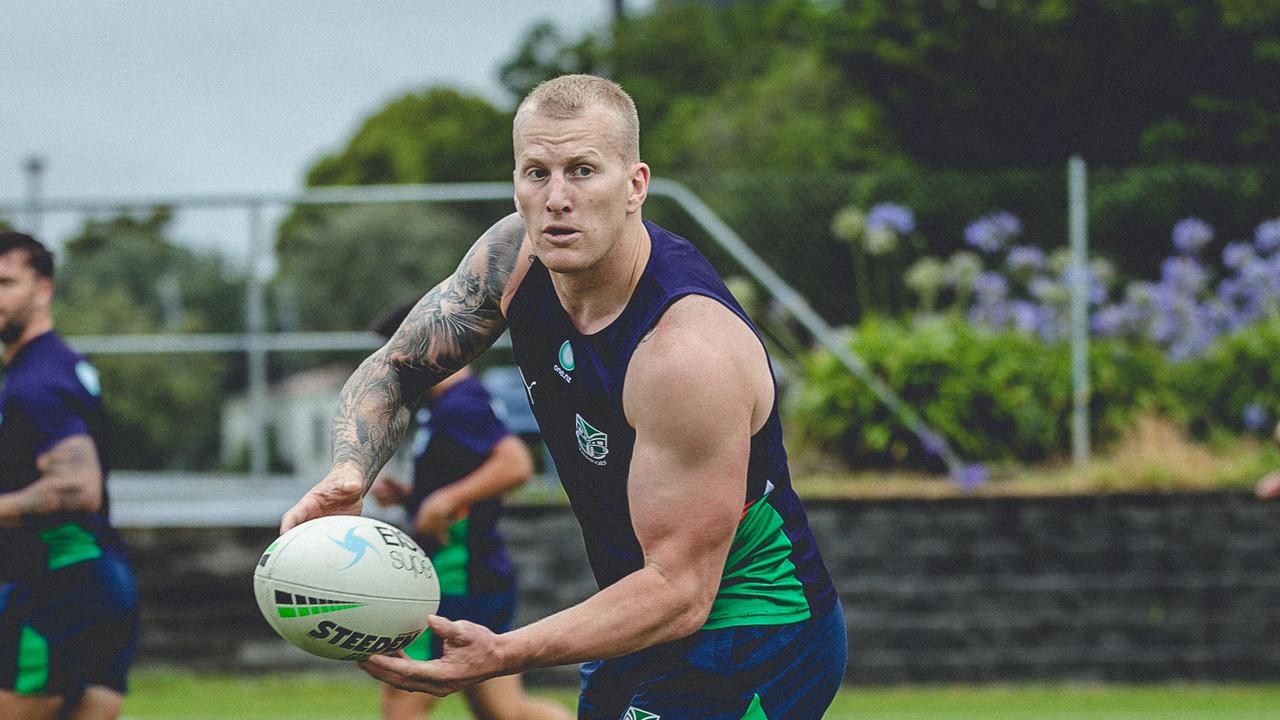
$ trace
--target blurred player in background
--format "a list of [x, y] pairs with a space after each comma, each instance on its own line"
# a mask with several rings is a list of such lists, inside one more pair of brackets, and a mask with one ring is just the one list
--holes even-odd
[[478, 240], [456, 271], [422, 298], [387, 344], [368, 358], [346, 382], [333, 427], [333, 469], [282, 518], [282, 531], [319, 515], [358, 512], [362, 494], [398, 445], [415, 405], [428, 389], [469, 363], [507, 330], [540, 429], [579, 523], [599, 591], [579, 604], [507, 633], [433, 615], [429, 628], [445, 639], [443, 657], [428, 662], [377, 654], [359, 663], [372, 676], [400, 687], [443, 696], [492, 677], [547, 666], [583, 662], [578, 711], [582, 719], [819, 720], [842, 682], [848, 650], [843, 612], [789, 474], [773, 373], [762, 339], [710, 264], [690, 243], [642, 217], [651, 171], [641, 159], [636, 105], [621, 87], [603, 78], [571, 74], [543, 82], [522, 101], [513, 121], [515, 214], [497, 222]]
[[50, 305], [54, 291], [52, 254], [27, 234], [0, 231], [0, 339], [3, 343], [4, 376], [0, 394], [0, 718], [7, 720], [50, 719], [111, 720], [119, 716], [137, 635], [137, 603], [135, 585], [120, 539], [109, 523], [104, 450], [104, 415], [97, 372], [54, 332]]
[[[441, 585], [440, 615], [470, 621], [501, 633], [511, 629], [517, 601], [515, 574], [497, 527], [502, 495], [524, 484], [534, 472], [533, 460], [525, 444], [495, 414], [488, 391], [465, 367], [431, 388], [415, 418], [416, 432], [412, 437], [413, 482], [409, 486], [383, 473], [371, 488], [379, 505], [400, 504], [406, 512], [413, 537], [430, 556]], [[493, 678], [468, 688], [464, 693], [474, 716], [484, 720], [570, 720], [573, 716], [563, 707], [525, 695], [519, 674]], [[382, 684], [382, 708], [384, 720], [422, 720], [438, 700], [431, 695], [409, 692]], [[441, 657], [441, 640], [428, 630], [404, 650], [409, 657], [424, 660]], [[399, 306], [379, 321], [375, 330], [388, 339], [394, 334], [414, 304]]]

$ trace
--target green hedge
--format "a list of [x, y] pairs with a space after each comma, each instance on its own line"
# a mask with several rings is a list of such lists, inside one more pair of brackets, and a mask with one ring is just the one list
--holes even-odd
[[[1033, 462], [1068, 454], [1072, 397], [1069, 344], [1047, 344], [1026, 333], [982, 330], [955, 316], [939, 316], [909, 324], [882, 318], [870, 318], [849, 336], [849, 345], [934, 431], [944, 436], [962, 458], [985, 461], [1017, 460]], [[815, 448], [840, 457], [853, 467], [912, 467], [940, 470], [939, 459], [929, 456], [904, 425], [826, 350], [813, 352], [803, 363], [798, 384], [787, 395], [788, 424], [803, 447]], [[1140, 411], [1166, 412], [1179, 403], [1169, 364], [1157, 348], [1096, 340], [1090, 346], [1091, 426], [1094, 442], [1103, 447], [1118, 437]], [[1280, 374], [1280, 352], [1272, 355], [1273, 376]]]
[[[1226, 336], [1203, 355], [1171, 367], [1171, 391], [1177, 402], [1170, 408], [1172, 416], [1197, 437], [1210, 438], [1220, 433], [1267, 432], [1280, 416], [1280, 315], [1272, 317]], [[1247, 428], [1245, 419], [1246, 409], [1251, 405], [1257, 405], [1267, 423], [1261, 428]]]

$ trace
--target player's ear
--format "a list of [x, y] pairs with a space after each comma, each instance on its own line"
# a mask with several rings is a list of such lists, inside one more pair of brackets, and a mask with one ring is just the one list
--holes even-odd
[[47, 309], [51, 304], [54, 292], [54, 288], [53, 279], [46, 277], [37, 277], [37, 301], [42, 309]]
[[650, 178], [650, 168], [645, 162], [639, 162], [633, 165], [630, 183], [630, 191], [627, 204], [627, 210], [629, 214], [639, 211], [646, 199]]

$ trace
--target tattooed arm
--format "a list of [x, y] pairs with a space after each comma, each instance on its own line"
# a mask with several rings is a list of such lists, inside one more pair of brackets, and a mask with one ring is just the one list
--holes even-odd
[[452, 275], [430, 291], [418, 302], [389, 341], [359, 366], [343, 388], [332, 430], [333, 464], [329, 474], [306, 494], [282, 519], [281, 532], [314, 517], [339, 513], [359, 514], [362, 498], [383, 465], [392, 456], [411, 421], [412, 411], [426, 390], [470, 362], [496, 340], [506, 326], [501, 305], [521, 256], [525, 225], [515, 213], [494, 224], [474, 245]]
[[0, 527], [16, 527], [22, 525], [26, 517], [66, 512], [96, 512], [102, 503], [102, 473], [95, 444], [89, 435], [74, 435], [58, 442], [37, 458], [37, 468], [40, 473], [39, 479], [19, 490], [0, 495]]

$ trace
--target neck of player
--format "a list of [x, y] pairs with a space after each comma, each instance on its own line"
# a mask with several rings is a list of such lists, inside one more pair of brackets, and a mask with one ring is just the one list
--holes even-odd
[[579, 332], [589, 335], [605, 328], [622, 313], [630, 299], [647, 264], [651, 251], [651, 240], [637, 213], [624, 227], [622, 238], [594, 267], [584, 272], [568, 274], [552, 272], [552, 280], [561, 304]]

